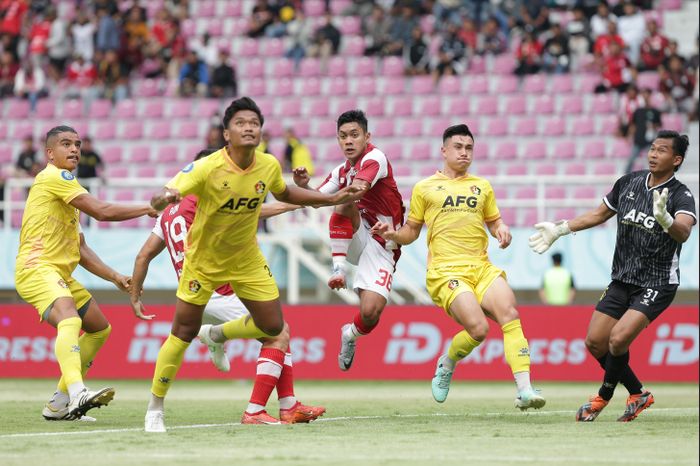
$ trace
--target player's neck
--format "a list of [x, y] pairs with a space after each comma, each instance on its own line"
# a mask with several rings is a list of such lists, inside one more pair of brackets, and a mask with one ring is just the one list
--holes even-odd
[[244, 170], [248, 168], [254, 162], [255, 156], [255, 148], [235, 147], [231, 147], [229, 144], [226, 148], [227, 154], [232, 161], [240, 168]]
[[649, 178], [648, 184], [649, 182], [649, 188], [660, 185], [666, 182], [674, 176], [675, 172], [672, 171], [668, 172], [655, 174], [651, 172]]
[[443, 175], [444, 175], [449, 178], [454, 179], [466, 176], [468, 174], [467, 170], [461, 171], [457, 171], [452, 169], [446, 165], [445, 164], [442, 171]]

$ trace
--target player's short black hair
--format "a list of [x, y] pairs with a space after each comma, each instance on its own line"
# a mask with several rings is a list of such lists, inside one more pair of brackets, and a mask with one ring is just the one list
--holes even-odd
[[48, 147], [53, 143], [53, 139], [59, 134], [64, 132], [68, 132], [73, 133], [77, 135], [77, 131], [71, 127], [65, 125], [61, 125], [52, 128], [46, 133], [45, 146]]
[[196, 161], [209, 155], [216, 151], [217, 149], [208, 148], [206, 149], [200, 150], [196, 155], [194, 159], [194, 161]]
[[454, 125], [447, 128], [443, 133], [443, 144], [449, 139], [454, 136], [460, 135], [461, 136], [470, 136], [474, 141], [474, 137], [467, 124], [457, 124], [459, 125]]
[[562, 254], [558, 252], [553, 254], [552, 255], [552, 260], [555, 265], [560, 265], [562, 262]]
[[357, 109], [353, 109], [342, 113], [337, 120], [337, 129], [338, 131], [343, 124], [349, 123], [356, 122], [362, 129], [366, 134], [368, 131], [368, 122], [367, 118], [365, 114], [362, 110]]
[[674, 171], [678, 171], [684, 160], [689, 144], [689, 139], [687, 135], [682, 135], [676, 131], [670, 130], [661, 130], [657, 133], [656, 138], [665, 139], [672, 139], [672, 149], [673, 155], [678, 155], [682, 157], [682, 160], [680, 164], [674, 168]]
[[249, 97], [241, 97], [241, 98], [234, 100], [225, 111], [223, 118], [223, 125], [224, 129], [228, 129], [228, 124], [235, 114], [240, 111], [249, 110], [257, 114], [260, 121], [261, 127], [264, 123], [264, 118], [260, 109], [253, 99]]

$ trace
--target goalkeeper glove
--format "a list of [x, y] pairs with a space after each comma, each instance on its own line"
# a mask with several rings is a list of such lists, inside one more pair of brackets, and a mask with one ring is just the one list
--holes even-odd
[[664, 188], [660, 193], [659, 190], [654, 190], [653, 195], [653, 214], [658, 223], [662, 227], [664, 232], [668, 232], [668, 230], [673, 223], [674, 219], [667, 211], [666, 207], [668, 196], [668, 188]]
[[560, 237], [571, 233], [567, 220], [562, 220], [556, 223], [548, 222], [542, 222], [533, 226], [539, 231], [529, 238], [529, 247], [535, 252], [541, 254], [548, 250], [551, 245]]

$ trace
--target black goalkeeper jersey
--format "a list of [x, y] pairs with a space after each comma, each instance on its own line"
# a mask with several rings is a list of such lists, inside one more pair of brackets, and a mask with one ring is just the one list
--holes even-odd
[[688, 214], [697, 220], [694, 197], [688, 188], [674, 177], [657, 186], [648, 187], [649, 171], [645, 170], [631, 173], [618, 179], [613, 188], [603, 199], [608, 208], [617, 213], [617, 235], [612, 267], [611, 279], [638, 286], [654, 286], [672, 284], [678, 285], [680, 281], [679, 260], [682, 244], [674, 240], [669, 234], [665, 233], [654, 217], [653, 212], [653, 191], [668, 188], [667, 211], [674, 217], [680, 213]]

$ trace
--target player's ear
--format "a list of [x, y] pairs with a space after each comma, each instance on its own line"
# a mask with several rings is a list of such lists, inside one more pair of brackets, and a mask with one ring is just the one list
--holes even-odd
[[224, 129], [223, 132], [223, 136], [225, 140], [227, 143], [230, 142], [229, 134], [229, 130], [228, 129]]

